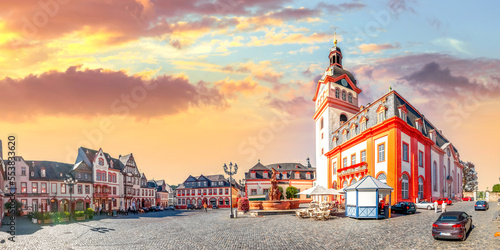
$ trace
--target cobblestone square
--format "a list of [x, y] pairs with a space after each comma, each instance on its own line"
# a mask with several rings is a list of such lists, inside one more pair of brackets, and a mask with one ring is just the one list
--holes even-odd
[[[500, 249], [500, 238], [493, 236], [494, 232], [500, 231], [500, 222], [493, 222], [494, 215], [500, 208], [496, 203], [491, 203], [488, 211], [474, 211], [474, 202], [458, 202], [449, 207], [448, 211], [463, 210], [472, 215], [474, 227], [466, 241], [435, 241], [431, 235], [431, 225], [439, 215], [431, 211], [419, 209], [415, 215], [394, 215], [392, 219], [378, 220], [357, 220], [341, 216], [327, 221], [317, 221], [309, 219], [300, 219], [290, 215], [281, 215], [257, 217], [243, 216], [230, 220], [228, 209], [211, 210], [207, 212], [182, 210], [174, 211], [152, 212], [141, 215], [120, 216], [113, 218], [103, 216], [95, 220], [79, 223], [39, 226], [30, 222], [25, 218], [18, 218], [15, 242], [8, 241], [7, 225], [2, 226], [0, 249], [7, 249], [335, 249], [422, 249], [427, 248], [452, 249]], [[8, 222], [7, 217], [4, 222]]]

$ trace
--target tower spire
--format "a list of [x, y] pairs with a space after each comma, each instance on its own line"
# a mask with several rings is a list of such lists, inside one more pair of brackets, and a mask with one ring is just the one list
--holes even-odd
[[336, 30], [334, 33], [334, 43], [335, 47], [337, 47], [337, 43], [338, 41], [337, 42]]

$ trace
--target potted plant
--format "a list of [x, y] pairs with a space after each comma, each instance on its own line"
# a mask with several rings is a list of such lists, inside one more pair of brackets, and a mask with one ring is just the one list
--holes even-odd
[[[10, 200], [7, 200], [5, 204], [4, 203], [5, 213], [8, 217], [9, 216], [11, 215], [11, 211], [12, 203], [11, 204]], [[16, 210], [15, 215], [20, 215], [22, 207], [22, 203], [16, 200]]]
[[85, 219], [85, 212], [83, 211], [77, 211], [74, 213], [74, 217], [76, 221], [84, 221]]
[[66, 212], [62, 211], [64, 212], [59, 212], [58, 215], [58, 221], [61, 222], [69, 222], [69, 216], [70, 216], [69, 212]]
[[93, 219], [94, 214], [94, 210], [91, 208], [87, 208], [86, 211], [86, 215], [87, 215], [89, 219]]
[[50, 224], [54, 222], [53, 218], [54, 214], [54, 213], [51, 212], [47, 212], [43, 214], [43, 223], [46, 224]]
[[36, 222], [35, 221], [35, 220], [32, 222], [36, 223], [40, 224], [43, 220], [43, 216], [44, 214], [40, 212], [35, 212], [34, 215], [34, 219], [36, 219]]
[[246, 213], [248, 210], [249, 212], [249, 202], [248, 198], [244, 197], [242, 198], [240, 198], [238, 202], [238, 211], [242, 211]]

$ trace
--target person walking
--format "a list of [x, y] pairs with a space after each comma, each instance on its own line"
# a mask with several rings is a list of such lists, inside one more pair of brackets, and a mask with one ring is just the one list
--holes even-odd
[[203, 204], [204, 210], [206, 213], [207, 211], [207, 204], [205, 203]]
[[438, 204], [437, 200], [434, 201], [434, 205], [435, 213], [439, 212], [438, 211]]
[[443, 201], [442, 206], [442, 211], [443, 213], [446, 212], [447, 205], [446, 201]]

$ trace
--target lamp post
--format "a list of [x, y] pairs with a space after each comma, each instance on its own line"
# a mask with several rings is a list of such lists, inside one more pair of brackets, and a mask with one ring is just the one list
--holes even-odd
[[240, 179], [239, 182], [240, 186], [243, 188], [243, 192], [244, 196], [242, 197], [247, 197], [246, 187], [245, 184], [246, 184], [245, 181], [247, 180], [243, 179]]
[[77, 185], [78, 180], [76, 180], [70, 176], [69, 175], [65, 175], [68, 177], [64, 180], [65, 185], [70, 187], [70, 206], [69, 204], [70, 219], [68, 220], [71, 220], [72, 213], [71, 209], [72, 205], [72, 198], [73, 188], [76, 183]]
[[230, 193], [230, 208], [231, 212], [230, 214], [230, 218], [234, 218], [233, 212], [232, 201], [232, 175], [236, 174], [238, 169], [238, 167], [236, 163], [234, 165], [234, 172], [233, 170], [233, 166], [232, 162], [230, 162], [229, 167], [229, 169], [225, 163], [223, 167], [225, 172], [225, 173], [229, 175]]

